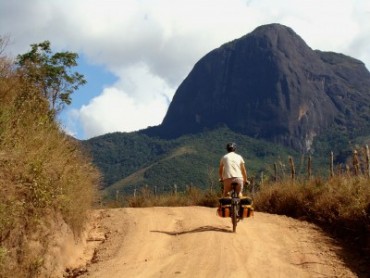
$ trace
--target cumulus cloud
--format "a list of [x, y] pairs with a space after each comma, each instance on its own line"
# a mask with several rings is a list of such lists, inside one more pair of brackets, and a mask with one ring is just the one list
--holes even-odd
[[84, 133], [88, 138], [114, 131], [133, 131], [150, 126], [154, 126], [161, 122], [164, 117], [173, 94], [172, 91], [164, 81], [156, 76], [152, 75], [145, 64], [139, 64], [122, 71], [122, 76], [116, 84], [103, 90], [102, 94], [92, 99], [87, 105], [83, 105], [77, 113], [74, 109], [73, 114], [78, 114], [78, 119], [83, 125], [83, 129]]
[[92, 99], [86, 99], [85, 104], [70, 111], [65, 124], [73, 133], [82, 126], [85, 134], [80, 137], [86, 138], [114, 131], [132, 131], [160, 124], [176, 89], [197, 61], [208, 52], [231, 40], [241, 37], [261, 25], [275, 22], [289, 26], [314, 49], [329, 50], [346, 54], [364, 61], [369, 69], [370, 61], [370, 54], [368, 50], [370, 43], [368, 18], [370, 14], [370, 5], [368, 1], [354, 0], [314, 0], [306, 1], [282, 0], [278, 1], [262, 0], [136, 0], [78, 0], [55, 0], [51, 1], [35, 0], [0, 0], [0, 34], [10, 34], [13, 39], [12, 53], [25, 53], [30, 44], [47, 39], [51, 41], [53, 47], [70, 50], [84, 55], [90, 63], [103, 66], [119, 79], [114, 84], [110, 84]]

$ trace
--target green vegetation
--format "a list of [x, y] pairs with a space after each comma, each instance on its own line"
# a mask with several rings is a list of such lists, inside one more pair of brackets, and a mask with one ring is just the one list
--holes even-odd
[[[218, 167], [220, 158], [225, 152], [226, 143], [230, 141], [236, 142], [238, 146], [238, 152], [245, 158], [249, 177], [259, 181], [262, 175], [265, 180], [273, 178], [275, 174], [284, 177], [290, 175], [288, 157], [292, 156], [296, 162], [297, 175], [306, 172], [307, 164], [307, 157], [284, 147], [261, 140], [254, 139], [234, 132], [225, 127], [197, 134], [184, 136], [171, 140], [150, 137], [139, 132], [133, 133], [114, 133], [101, 136], [82, 142], [86, 148], [90, 151], [95, 163], [103, 173], [105, 185], [104, 193], [105, 202], [116, 198], [117, 194], [122, 195], [130, 195], [146, 186], [158, 193], [171, 193], [176, 184], [178, 191], [185, 191], [188, 186], [195, 186], [204, 190], [214, 185], [218, 178]], [[328, 157], [321, 156], [313, 156], [313, 170], [319, 175], [327, 175], [328, 171], [322, 166], [328, 163]], [[276, 174], [273, 164], [277, 165]]]
[[75, 53], [69, 52], [58, 52], [53, 54], [51, 50], [49, 40], [38, 44], [32, 44], [30, 52], [17, 56], [17, 64], [23, 73], [22, 76], [24, 78], [35, 87], [38, 88], [45, 98], [49, 100], [52, 112], [58, 112], [62, 110], [65, 104], [69, 105], [71, 102], [71, 94], [81, 86], [86, 83], [84, 76], [77, 72], [71, 72], [72, 67], [78, 66], [76, 60], [79, 56]]
[[81, 142], [92, 155], [94, 162], [104, 175], [104, 185], [107, 186], [125, 177], [154, 162], [161, 156], [176, 146], [176, 142], [171, 142], [149, 137], [145, 135], [134, 133], [111, 133]]
[[[38, 86], [29, 76], [27, 69], [15, 67], [13, 63], [5, 57], [0, 57], [0, 212], [0, 277], [35, 277], [40, 274], [44, 262], [43, 257], [50, 247], [51, 240], [54, 235], [61, 232], [59, 229], [65, 222], [77, 237], [84, 228], [87, 213], [96, 199], [96, 190], [99, 180], [99, 173], [88, 158], [82, 153], [79, 143], [62, 132], [51, 112], [55, 107], [45, 95], [44, 89], [49, 92], [48, 88]], [[39, 82], [43, 84], [50, 85], [45, 79]], [[43, 79], [46, 75], [41, 75], [37, 78]], [[57, 80], [63, 80], [64, 75]]]

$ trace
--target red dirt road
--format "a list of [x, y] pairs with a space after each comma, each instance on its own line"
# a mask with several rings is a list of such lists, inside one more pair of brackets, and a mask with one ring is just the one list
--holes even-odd
[[93, 263], [87, 268], [88, 272], [79, 277], [119, 278], [124, 277], [268, 277], [357, 277], [341, 260], [336, 254], [335, 250], [340, 247], [335, 245], [334, 241], [323, 234], [315, 225], [305, 222], [286, 217], [256, 212], [254, 217], [239, 222], [236, 233], [231, 233], [231, 220], [216, 216], [216, 208], [194, 207], [158, 207], [154, 208], [134, 208], [112, 209], [96, 211], [96, 221], [93, 232], [98, 237], [106, 238], [98, 247]]

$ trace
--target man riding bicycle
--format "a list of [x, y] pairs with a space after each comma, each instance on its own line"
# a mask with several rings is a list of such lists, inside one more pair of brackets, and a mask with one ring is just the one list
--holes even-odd
[[247, 173], [244, 160], [242, 156], [236, 153], [235, 154], [236, 148], [236, 143], [227, 143], [226, 149], [228, 153], [222, 157], [220, 161], [219, 172], [220, 181], [223, 182], [223, 195], [225, 198], [232, 189], [232, 183], [236, 182], [238, 185], [236, 189], [240, 197], [242, 197], [243, 185], [248, 181], [247, 177]]

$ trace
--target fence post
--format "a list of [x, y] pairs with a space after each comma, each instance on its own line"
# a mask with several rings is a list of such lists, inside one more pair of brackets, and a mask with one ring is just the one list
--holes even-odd
[[177, 195], [177, 184], [174, 184], [174, 194]]
[[292, 157], [289, 157], [289, 161], [291, 169], [291, 177], [293, 181], [295, 178], [295, 169], [294, 162]]
[[263, 186], [264, 180], [264, 174], [262, 170], [260, 177], [260, 182], [261, 186]]
[[278, 164], [274, 163], [274, 180], [276, 183], [277, 179], [277, 165]]
[[333, 178], [334, 176], [334, 158], [333, 151], [331, 151], [330, 158], [330, 177]]
[[308, 178], [310, 181], [312, 174], [312, 158], [310, 154], [308, 157], [308, 163], [307, 168], [308, 174]]
[[208, 172], [207, 170], [209, 182], [210, 182], [210, 192], [213, 193], [214, 183], [214, 168], [213, 168], [209, 166], [208, 167]]
[[286, 174], [285, 169], [286, 171], [286, 165], [284, 164], [280, 161], [281, 162], [279, 162], [283, 178], [284, 180], [286, 176]]
[[366, 174], [369, 179], [370, 177], [370, 160], [369, 158], [370, 154], [368, 145], [366, 145], [365, 148], [366, 165]]
[[348, 164], [346, 164], [345, 166], [346, 172], [346, 174], [349, 178], [350, 176], [350, 168]]
[[253, 176], [251, 179], [250, 178], [252, 188], [251, 189], [252, 198], [254, 198], [255, 194], [255, 180]]
[[359, 174], [359, 163], [358, 154], [357, 150], [354, 150], [353, 153], [353, 162], [354, 172], [356, 176]]

